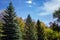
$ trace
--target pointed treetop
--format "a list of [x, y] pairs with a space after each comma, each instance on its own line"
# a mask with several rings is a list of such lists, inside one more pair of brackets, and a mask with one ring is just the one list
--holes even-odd
[[30, 14], [28, 14], [27, 19], [31, 21], [32, 21]]
[[32, 20], [30, 14], [27, 16], [26, 22], [27, 24], [30, 23], [28, 24], [32, 23]]
[[28, 17], [30, 17], [30, 14], [28, 14]]
[[9, 0], [9, 5], [12, 5], [12, 0]]
[[38, 18], [37, 23], [40, 23], [39, 19]]
[[14, 11], [14, 7], [11, 0], [8, 7], [7, 6], [8, 10], [13, 11]]

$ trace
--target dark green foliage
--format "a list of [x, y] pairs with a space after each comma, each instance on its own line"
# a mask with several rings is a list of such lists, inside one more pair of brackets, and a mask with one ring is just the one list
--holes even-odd
[[2, 36], [3, 38], [2, 31], [3, 33], [2, 26], [3, 28], [2, 22], [0, 19], [0, 40], [1, 40]]
[[54, 18], [58, 18], [57, 21], [60, 22], [60, 8], [54, 12], [53, 15]]
[[43, 29], [41, 25], [41, 23], [38, 19], [37, 24], [37, 32], [38, 40], [44, 40], [44, 33]]
[[53, 24], [53, 27], [56, 27], [55, 31], [57, 28], [58, 32], [60, 29], [60, 25], [59, 27], [60, 21], [60, 8], [53, 13], [53, 18], [57, 18], [56, 22], [57, 21], [56, 23], [59, 24], [54, 26], [54, 22]]
[[3, 37], [2, 36], [2, 40], [20, 40], [20, 31], [19, 26], [17, 22], [16, 17], [14, 10], [14, 8], [11, 2], [10, 2], [8, 7], [5, 11], [5, 15], [2, 16], [4, 16], [3, 19], [4, 23], [3, 24], [3, 28], [4, 32], [2, 34], [6, 35]]
[[55, 22], [51, 24], [50, 28], [54, 31], [55, 31], [59, 32], [60, 30], [60, 26], [59, 28], [58, 24], [56, 24]]
[[55, 31], [60, 31], [57, 29], [59, 29], [58, 25], [54, 23], [53, 24], [53, 28], [51, 28]]
[[33, 25], [32, 20], [30, 16], [29, 14], [26, 20], [26, 21], [25, 25], [26, 23], [25, 28], [25, 39], [23, 40], [35, 40], [33, 30]]
[[[32, 20], [29, 14], [27, 18], [26, 21], [23, 21], [23, 19], [20, 19], [18, 17], [16, 17], [16, 15], [14, 11], [14, 8], [11, 2], [9, 3], [9, 5], [6, 10], [4, 11], [4, 14], [2, 19], [3, 20], [3, 23], [2, 22], [0, 22], [0, 40], [60, 40], [60, 26], [58, 25], [60, 23], [60, 9], [56, 11], [53, 13], [53, 18], [57, 18], [57, 20], [54, 23], [52, 23], [52, 25], [50, 27], [46, 27], [46, 25], [38, 20], [37, 23], [36, 22], [33, 22], [34, 20], [32, 21]], [[18, 20], [18, 23], [17, 20]], [[57, 23], [56, 22], [57, 21]], [[17, 18], [18, 18], [18, 19]], [[58, 23], [59, 22], [59, 23]], [[19, 23], [19, 24], [18, 24]]]

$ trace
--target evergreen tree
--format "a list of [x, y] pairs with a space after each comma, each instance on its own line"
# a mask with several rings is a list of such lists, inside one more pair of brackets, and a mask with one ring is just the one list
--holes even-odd
[[57, 31], [60, 31], [60, 13], [60, 8], [53, 13], [53, 18], [57, 18], [57, 20], [56, 21], [58, 22], [55, 22], [59, 25], [59, 27], [58, 26], [54, 26], [57, 28], [55, 29], [59, 28], [59, 30]]
[[19, 19], [17, 16], [17, 21], [18, 21], [20, 28], [22, 40], [24, 36], [24, 33], [25, 29], [24, 31], [25, 23], [21, 17]]
[[41, 27], [41, 23], [38, 19], [37, 24], [37, 32], [38, 40], [44, 40], [44, 31], [42, 25]]
[[58, 31], [59, 33], [59, 28], [58, 24], [56, 24], [55, 22], [51, 24], [50, 28], [54, 31]]
[[2, 31], [3, 33], [2, 26], [3, 28], [2, 22], [0, 19], [0, 40], [1, 40], [2, 36], [3, 38]]
[[10, 2], [8, 7], [5, 11], [5, 15], [2, 15], [5, 17], [2, 18], [4, 22], [3, 24], [3, 28], [4, 32], [2, 33], [6, 36], [2, 37], [2, 40], [20, 40], [21, 38], [20, 34], [21, 36], [20, 31], [20, 29], [16, 19], [16, 15], [14, 11], [14, 6], [13, 8], [12, 2]]
[[34, 26], [33, 28], [32, 20], [30, 16], [29, 14], [26, 20], [25, 32], [25, 35], [24, 40], [35, 40], [33, 30]]
[[57, 18], [57, 21], [60, 22], [60, 8], [53, 13], [53, 18]]

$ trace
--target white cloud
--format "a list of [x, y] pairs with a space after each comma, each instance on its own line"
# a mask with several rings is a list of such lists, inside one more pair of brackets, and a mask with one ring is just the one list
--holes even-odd
[[39, 7], [38, 9], [44, 10], [44, 12], [41, 12], [37, 15], [43, 16], [50, 15], [51, 14], [60, 7], [60, 0], [50, 0], [52, 1], [48, 1], [44, 3], [44, 5]]
[[28, 0], [30, 1], [26, 1], [26, 3], [31, 4], [32, 4], [32, 0]]
[[37, 5], [36, 4], [34, 1], [30, 0], [29, 0], [24, 3], [26, 3], [30, 6], [28, 7], [32, 7], [33, 5]]
[[52, 13], [44, 12], [43, 12], [38, 14], [40, 16], [50, 15]]

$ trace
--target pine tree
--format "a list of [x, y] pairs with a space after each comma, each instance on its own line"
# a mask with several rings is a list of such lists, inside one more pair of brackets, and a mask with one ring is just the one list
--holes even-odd
[[37, 34], [38, 40], [44, 40], [44, 31], [42, 25], [41, 27], [41, 23], [38, 19], [37, 24]]
[[11, 1], [9, 4], [9, 5], [5, 11], [5, 15], [2, 15], [5, 17], [2, 18], [4, 22], [3, 24], [3, 28], [4, 32], [1, 34], [3, 34], [6, 36], [2, 37], [2, 40], [20, 40], [21, 38], [20, 33], [20, 29], [16, 19], [16, 15], [14, 11], [14, 8]]
[[26, 21], [25, 25], [26, 23], [25, 30], [25, 35], [24, 40], [35, 40], [33, 30], [34, 32], [33, 27], [34, 29], [32, 22], [32, 20], [29, 14], [26, 20]]

